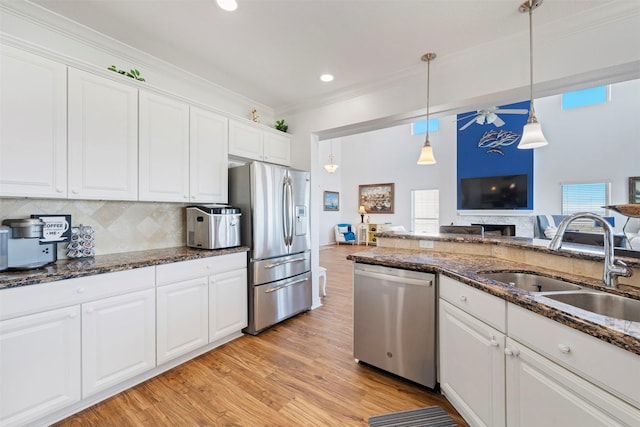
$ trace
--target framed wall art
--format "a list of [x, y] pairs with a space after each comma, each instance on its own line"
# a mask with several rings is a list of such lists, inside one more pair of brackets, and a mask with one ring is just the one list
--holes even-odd
[[366, 211], [369, 214], [382, 213], [394, 213], [394, 183], [387, 183], [383, 184], [359, 185], [359, 199], [358, 206], [364, 206]]
[[629, 203], [636, 204], [640, 204], [640, 177], [629, 177]]
[[339, 211], [339, 192], [324, 191], [324, 195], [323, 200], [324, 211]]

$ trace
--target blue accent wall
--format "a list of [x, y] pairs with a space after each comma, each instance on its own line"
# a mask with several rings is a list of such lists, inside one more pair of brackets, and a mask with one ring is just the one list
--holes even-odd
[[475, 122], [462, 131], [460, 129], [472, 119], [475, 111], [459, 114], [457, 119], [457, 208], [461, 209], [461, 200], [460, 185], [461, 179], [466, 178], [527, 174], [528, 201], [526, 210], [533, 210], [533, 150], [529, 149], [521, 150], [517, 148], [528, 114], [512, 114], [500, 113], [499, 109], [529, 109], [529, 100], [517, 103], [499, 106], [495, 114], [506, 123], [501, 128], [489, 123], [479, 124]]

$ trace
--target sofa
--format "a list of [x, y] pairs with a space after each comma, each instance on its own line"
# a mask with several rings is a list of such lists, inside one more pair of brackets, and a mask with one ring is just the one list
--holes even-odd
[[[551, 240], [555, 232], [555, 228], [569, 215], [537, 215], [534, 222], [534, 238]], [[563, 236], [563, 242], [582, 244], [596, 246], [604, 246], [604, 237], [603, 233], [599, 233], [587, 232], [572, 228], [571, 223]], [[628, 243], [627, 238], [622, 234], [616, 234], [614, 237], [614, 247], [628, 248]], [[603, 217], [614, 227], [615, 221], [614, 217]], [[549, 217], [551, 217], [553, 224], [550, 223]]]

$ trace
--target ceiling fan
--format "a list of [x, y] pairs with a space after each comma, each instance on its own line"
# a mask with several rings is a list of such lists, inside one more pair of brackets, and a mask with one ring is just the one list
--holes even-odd
[[458, 121], [472, 118], [458, 129], [461, 131], [464, 130], [475, 122], [480, 125], [486, 124], [492, 124], [497, 127], [502, 127], [505, 123], [496, 113], [505, 114], [528, 114], [528, 109], [501, 109], [498, 107], [492, 107], [490, 108], [477, 110], [476, 112], [461, 118]]

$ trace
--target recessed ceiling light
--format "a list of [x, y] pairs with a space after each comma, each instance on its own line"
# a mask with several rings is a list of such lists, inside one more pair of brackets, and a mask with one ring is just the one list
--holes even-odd
[[334, 76], [331, 74], [323, 74], [320, 76], [320, 80], [324, 82], [330, 82], [334, 80]]
[[218, 6], [222, 9], [226, 11], [232, 11], [236, 10], [238, 6], [236, 0], [216, 0]]

